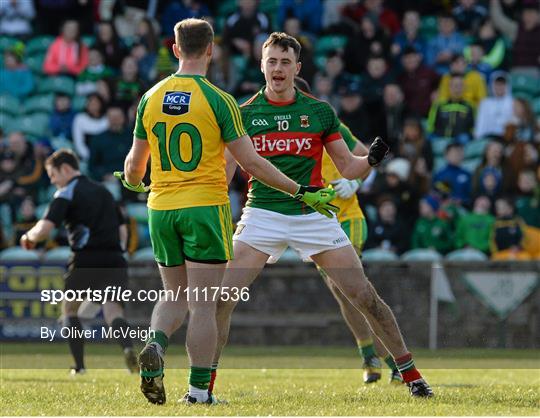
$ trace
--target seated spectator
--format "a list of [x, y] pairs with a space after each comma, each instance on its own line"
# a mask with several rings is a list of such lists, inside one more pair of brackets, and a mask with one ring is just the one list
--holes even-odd
[[120, 39], [112, 22], [108, 21], [102, 21], [97, 26], [97, 35], [94, 47], [102, 53], [105, 65], [110, 68], [116, 69], [120, 68], [122, 61], [127, 54], [127, 50], [121, 39]]
[[501, 195], [502, 191], [502, 175], [500, 171], [492, 167], [488, 167], [483, 169], [480, 173], [479, 180], [479, 185], [478, 189], [479, 193], [486, 196], [493, 202]]
[[461, 215], [458, 220], [455, 238], [456, 248], [473, 248], [483, 252], [489, 255], [490, 249], [490, 240], [495, 218], [490, 214], [491, 202], [489, 198], [481, 195], [474, 200], [473, 212]]
[[504, 138], [508, 141], [539, 142], [537, 138], [538, 132], [539, 131], [535, 116], [530, 104], [529, 101], [523, 98], [514, 98], [513, 103], [513, 113], [511, 118], [506, 125], [505, 129]]
[[[215, 85], [225, 91], [232, 91], [236, 82], [236, 76], [232, 67], [232, 62], [225, 58], [224, 51], [221, 42], [215, 40], [212, 57], [207, 73], [207, 78]], [[160, 65], [159, 61], [162, 57], [162, 50], [160, 49], [158, 56], [158, 60], [156, 63], [157, 77], [154, 78], [160, 79]], [[172, 67], [170, 70], [165, 71], [165, 74], [169, 74], [175, 71]], [[262, 54], [262, 51], [258, 53]]]
[[522, 170], [518, 177], [518, 188], [519, 192], [516, 196], [515, 202], [517, 214], [522, 218], [527, 225], [537, 228], [540, 228], [540, 188], [537, 179], [533, 170]]
[[382, 29], [391, 36], [394, 36], [400, 29], [400, 24], [399, 19], [395, 12], [392, 9], [384, 7], [383, 0], [367, 0], [363, 2], [354, 2], [348, 5], [343, 9], [342, 14], [352, 22], [359, 23], [363, 17], [368, 16], [377, 24], [377, 27]]
[[161, 13], [161, 22], [162, 34], [165, 36], [174, 36], [174, 27], [177, 22], [189, 18], [202, 18], [211, 16], [210, 10], [206, 4], [208, 2], [201, 0], [170, 0]]
[[463, 54], [467, 62], [467, 71], [476, 71], [481, 74], [485, 82], [489, 84], [493, 70], [491, 66], [485, 59], [485, 52], [484, 47], [482, 43], [478, 41], [473, 41], [470, 45], [466, 47]]
[[[334, 92], [333, 85], [333, 81], [326, 73], [320, 72], [315, 75], [314, 80], [314, 95], [321, 100], [327, 101], [329, 103], [336, 109], [340, 109], [340, 102], [341, 98]], [[358, 96], [359, 94], [360, 88], [358, 83], [356, 83], [358, 92]]]
[[361, 19], [359, 30], [349, 37], [346, 43], [344, 57], [346, 71], [352, 74], [360, 74], [366, 70], [367, 60], [369, 56], [378, 55], [385, 57], [389, 57], [390, 45], [390, 38], [380, 29], [376, 27], [371, 18], [366, 16]]
[[354, 83], [341, 89], [340, 92], [340, 106], [339, 117], [342, 122], [351, 129], [351, 132], [362, 141], [368, 141], [369, 129], [369, 121], [363, 103], [363, 101], [358, 83]]
[[55, 75], [64, 74], [73, 76], [77, 76], [85, 69], [88, 64], [88, 47], [80, 40], [79, 23], [74, 20], [67, 20], [62, 26], [61, 35], [57, 37], [55, 41], [49, 46], [43, 66], [44, 73], [48, 75]]
[[420, 23], [420, 14], [415, 10], [408, 10], [404, 13], [402, 23], [403, 29], [394, 36], [391, 52], [396, 61], [400, 59], [404, 51], [408, 48], [412, 48], [419, 52], [421, 55], [425, 55], [426, 47], [426, 41], [419, 35]]
[[98, 181], [114, 181], [113, 172], [118, 170], [118, 162], [123, 160], [130, 150], [133, 136], [132, 131], [126, 124], [126, 117], [124, 112], [121, 107], [113, 105], [107, 109], [106, 115], [108, 122], [108, 129], [101, 133], [94, 136], [89, 146], [90, 152], [89, 166], [88, 167], [92, 177]]
[[450, 196], [457, 201], [466, 205], [469, 201], [471, 193], [471, 174], [462, 168], [461, 167], [464, 157], [463, 145], [457, 143], [453, 143], [448, 145], [445, 152], [445, 158], [447, 165], [433, 175], [433, 184], [440, 182], [446, 182], [449, 186], [451, 190]]
[[463, 77], [459, 74], [452, 74], [449, 84], [450, 95], [448, 100], [439, 100], [434, 103], [430, 110], [427, 125], [427, 129], [431, 136], [452, 138], [461, 143], [467, 143], [471, 138], [472, 130], [474, 126], [474, 111], [471, 105], [463, 99], [463, 90], [464, 86]]
[[322, 22], [322, 13], [323, 9], [321, 0], [306, 0], [299, 2], [296, 0], [280, 0], [277, 16], [278, 24], [280, 28], [284, 28], [286, 19], [293, 16], [299, 20], [304, 30], [314, 35], [320, 33]]
[[490, 0], [490, 15], [495, 26], [505, 35], [509, 38], [513, 45], [513, 51], [512, 68], [524, 67], [533, 69], [538, 75], [540, 63], [540, 42], [537, 41], [540, 39], [540, 13], [538, 3], [536, 0], [524, 1], [521, 13], [521, 20], [519, 23], [506, 16], [503, 12], [501, 7], [500, 0]]
[[34, 201], [31, 197], [27, 197], [23, 199], [20, 205], [18, 213], [13, 226], [14, 232], [14, 242], [19, 243], [21, 238], [29, 229], [33, 227], [38, 220], [36, 213], [36, 206]]
[[157, 56], [158, 55], [149, 53], [145, 44], [141, 43], [135, 43], [131, 48], [130, 56], [134, 58], [137, 64], [139, 74], [142, 79], [145, 83], [149, 83], [156, 79], [156, 71], [155, 67]]
[[432, 94], [437, 88], [439, 81], [439, 75], [430, 68], [422, 64], [422, 57], [416, 49], [410, 48], [405, 48], [401, 60], [403, 71], [397, 80], [404, 93], [406, 108], [407, 112], [418, 117], [425, 117], [428, 113], [431, 103], [431, 98]]
[[487, 15], [487, 10], [482, 4], [477, 4], [477, 0], [459, 0], [458, 5], [452, 9], [452, 13], [456, 21], [460, 31], [470, 35], [476, 32], [480, 24]]
[[511, 121], [513, 113], [513, 100], [507, 85], [507, 79], [503, 72], [496, 75], [492, 83], [493, 96], [484, 98], [480, 103], [477, 114], [474, 131], [475, 138], [480, 138], [490, 136], [502, 138], [504, 134], [506, 125]]
[[515, 215], [515, 209], [510, 199], [506, 198], [498, 198], [495, 203], [495, 211], [496, 219], [492, 230], [491, 251], [493, 260], [529, 260], [530, 256], [527, 252], [523, 250], [522, 244], [524, 235], [524, 229], [525, 225], [520, 217]]
[[240, 8], [226, 19], [223, 31], [223, 39], [224, 45], [232, 55], [243, 55], [249, 58], [252, 48], [252, 42], [258, 34], [271, 32], [270, 20], [266, 14], [257, 10], [257, 4], [256, 0], [239, 0], [238, 5]]
[[98, 94], [93, 93], [88, 96], [84, 111], [77, 114], [73, 120], [72, 131], [72, 136], [75, 149], [81, 160], [88, 161], [90, 157], [90, 150], [88, 145], [90, 141], [90, 136], [99, 134], [108, 129], [108, 120], [104, 115], [105, 111], [104, 107], [103, 100]]
[[413, 170], [414, 172], [415, 170], [416, 162], [421, 159], [423, 162], [424, 169], [420, 171], [427, 173], [432, 171], [433, 167], [433, 154], [430, 142], [425, 137], [422, 126], [419, 119], [410, 117], [405, 119], [402, 132], [399, 139], [399, 143], [396, 155], [412, 162]]
[[506, 193], [517, 194], [519, 191], [517, 187], [519, 173], [524, 170], [531, 170], [537, 173], [537, 177], [540, 178], [540, 150], [538, 146], [532, 143], [518, 141], [520, 142], [513, 142], [505, 147], [505, 160], [504, 189]]
[[456, 31], [456, 24], [454, 18], [450, 15], [441, 15], [438, 19], [438, 35], [437, 35], [429, 41], [426, 54], [426, 60], [427, 64], [436, 70], [440, 74], [444, 74], [448, 72], [450, 63], [453, 56], [461, 53], [465, 45], [464, 39], [460, 33]]
[[145, 46], [147, 53], [156, 56], [160, 46], [160, 42], [159, 37], [157, 33], [155, 25], [151, 18], [145, 17], [138, 23], [135, 37], [134, 44], [141, 44]]
[[54, 109], [50, 116], [49, 126], [53, 137], [59, 138], [72, 139], [72, 127], [75, 113], [72, 109], [70, 97], [64, 94], [58, 94], [55, 96]]
[[[401, 135], [405, 113], [404, 108], [404, 100], [403, 93], [398, 85], [394, 83], [385, 85], [383, 92], [383, 110], [381, 113], [381, 123], [371, 120], [371, 124], [377, 126], [378, 134], [383, 136], [392, 149], [396, 149], [400, 135]], [[373, 137], [378, 135], [372, 131]]]
[[234, 97], [241, 97], [250, 96], [258, 92], [265, 83], [264, 75], [261, 71], [260, 68], [262, 56], [262, 46], [266, 39], [266, 36], [259, 36], [254, 42], [252, 52], [248, 61], [242, 73], [238, 78], [239, 85], [234, 88]]
[[[301, 46], [301, 59], [302, 65], [300, 74], [308, 83], [312, 83], [314, 76], [318, 69], [314, 61], [314, 45], [317, 39], [304, 32], [301, 21], [295, 17], [290, 17], [285, 20], [284, 27], [284, 32], [296, 38], [299, 42]], [[261, 40], [259, 45], [254, 45], [255, 49], [260, 49], [265, 40]], [[255, 43], [257, 43], [258, 38], [256, 38]], [[264, 39], [266, 39], [266, 35], [264, 35]]]
[[463, 76], [463, 99], [473, 106], [474, 110], [477, 108], [481, 100], [485, 98], [487, 94], [487, 90], [486, 83], [483, 77], [478, 71], [471, 69], [467, 69], [467, 65], [465, 59], [462, 55], [458, 54], [458, 55], [453, 56], [450, 65], [450, 73], [442, 76], [440, 83], [438, 93], [438, 99], [442, 101], [448, 100], [450, 96], [449, 86], [450, 82], [451, 74], [459, 74]]
[[378, 215], [378, 219], [374, 222], [369, 222], [369, 228], [367, 248], [381, 248], [400, 254], [407, 250], [409, 245], [408, 235], [406, 232], [406, 226], [400, 216], [398, 216], [396, 204], [390, 196], [382, 196], [379, 200], [377, 209]]
[[105, 67], [103, 56], [99, 50], [93, 47], [89, 52], [89, 57], [88, 66], [79, 75], [77, 79], [76, 90], [76, 94], [84, 96], [96, 92], [96, 82], [99, 80], [109, 78], [115, 74], [114, 70], [106, 66]]
[[34, 79], [31, 70], [22, 62], [23, 58], [24, 45], [22, 43], [18, 43], [15, 47], [4, 52], [4, 64], [0, 69], [0, 94], [7, 94], [21, 99], [29, 95], [32, 91], [34, 87]]
[[474, 194], [483, 194], [481, 190], [482, 186], [481, 181], [483, 174], [486, 169], [497, 171], [497, 177], [503, 177], [503, 170], [505, 170], [504, 157], [504, 149], [503, 144], [497, 141], [491, 141], [486, 146], [481, 164], [476, 169], [473, 175], [472, 182], [472, 189]]
[[32, 22], [35, 16], [34, 1], [22, 0], [11, 0], [9, 1], [0, 1], [0, 34], [15, 37], [27, 37], [31, 36], [33, 31]]
[[427, 195], [420, 200], [419, 209], [420, 216], [416, 221], [413, 231], [411, 241], [411, 249], [424, 248], [434, 249], [442, 254], [446, 254], [454, 248], [453, 235], [448, 223], [436, 216], [439, 206], [439, 202], [433, 196]]
[[122, 63], [120, 76], [116, 81], [113, 89], [115, 93], [114, 96], [114, 100], [117, 104], [121, 105], [124, 110], [128, 109], [133, 101], [137, 100], [144, 93], [145, 87], [144, 82], [140, 79], [137, 62], [131, 55], [124, 58]]
[[[487, 64], [492, 69], [496, 69], [505, 66], [507, 60], [506, 47], [505, 41], [497, 32], [491, 20], [489, 19], [485, 19], [478, 30], [478, 37], [475, 42], [482, 46], [484, 53], [484, 55], [480, 62]], [[472, 48], [466, 47], [463, 54], [468, 58], [472, 53]], [[469, 60], [472, 60], [472, 55]]]
[[366, 71], [362, 78], [362, 91], [365, 102], [369, 106], [373, 104], [382, 104], [383, 98], [383, 94], [385, 86], [393, 81], [393, 79], [389, 71], [387, 63], [383, 56], [377, 55], [369, 57], [367, 62]]

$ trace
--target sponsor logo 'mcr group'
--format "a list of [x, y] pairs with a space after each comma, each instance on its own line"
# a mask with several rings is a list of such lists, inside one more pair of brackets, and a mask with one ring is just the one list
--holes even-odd
[[292, 154], [300, 154], [304, 151], [310, 150], [312, 147], [312, 137], [302, 138], [267, 138], [266, 135], [252, 137], [252, 141], [257, 152], [280, 152]]

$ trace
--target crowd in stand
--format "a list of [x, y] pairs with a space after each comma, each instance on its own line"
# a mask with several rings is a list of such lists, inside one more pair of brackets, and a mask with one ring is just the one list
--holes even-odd
[[[0, 2], [0, 48], [2, 52], [0, 75], [0, 247], [15, 245], [21, 232], [37, 219], [52, 194], [42, 162], [55, 148], [72, 147], [82, 160], [85, 173], [103, 183], [126, 208], [143, 204], [145, 197], [123, 190], [111, 172], [120, 169], [131, 144], [136, 108], [141, 95], [158, 80], [174, 72], [177, 65], [171, 50], [174, 23], [188, 17], [208, 18], [216, 29], [216, 45], [208, 79], [235, 96], [240, 103], [259, 91], [265, 80], [260, 70], [261, 47], [268, 33], [278, 29], [295, 36], [303, 46], [301, 76], [311, 84], [314, 95], [332, 104], [341, 120], [367, 145], [378, 134], [390, 143], [392, 158], [364, 181], [358, 192], [370, 229], [366, 248], [381, 248], [400, 254], [415, 248], [431, 248], [444, 255], [459, 248], [474, 248], [496, 259], [526, 259], [540, 257], [540, 6], [537, 0], [442, 0], [438, 1], [384, 0], [241, 0], [213, 1], [191, 0], [142, 1], [136, 0], [8, 0]], [[229, 188], [234, 216], [238, 219], [248, 183], [240, 171]], [[132, 250], [145, 243], [145, 222], [132, 229]], [[55, 244], [64, 240], [60, 231]]]

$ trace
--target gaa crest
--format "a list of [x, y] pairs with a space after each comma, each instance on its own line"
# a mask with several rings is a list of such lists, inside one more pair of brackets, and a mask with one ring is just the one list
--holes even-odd
[[300, 124], [302, 128], [308, 128], [310, 126], [309, 121], [309, 116], [307, 115], [301, 115], [300, 118]]

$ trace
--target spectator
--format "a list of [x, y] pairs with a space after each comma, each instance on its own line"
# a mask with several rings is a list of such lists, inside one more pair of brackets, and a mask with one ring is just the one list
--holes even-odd
[[376, 104], [382, 104], [384, 88], [388, 84], [393, 81], [391, 75], [388, 70], [388, 66], [384, 57], [379, 55], [380, 56], [370, 56], [367, 61], [366, 74], [363, 75], [362, 82], [362, 90], [367, 107]]
[[431, 103], [431, 96], [438, 86], [439, 78], [438, 74], [428, 67], [422, 64], [422, 57], [418, 51], [409, 47], [403, 51], [401, 61], [404, 71], [398, 78], [398, 82], [404, 93], [407, 112], [418, 117], [425, 117], [428, 113]]
[[454, 19], [451, 15], [441, 15], [438, 19], [438, 35], [431, 39], [428, 44], [426, 56], [426, 60], [427, 64], [434, 68], [439, 74], [444, 74], [448, 72], [450, 63], [452, 58], [455, 54], [460, 54], [465, 46], [464, 40], [461, 34], [456, 31], [456, 25]]
[[461, 167], [464, 157], [463, 146], [458, 143], [453, 143], [447, 146], [445, 153], [446, 166], [444, 167], [436, 173], [433, 178], [433, 183], [442, 182], [448, 183], [451, 189], [451, 193], [450, 196], [455, 200], [464, 204], [467, 204], [470, 198], [471, 192], [471, 174]]
[[440, 82], [438, 94], [438, 99], [444, 101], [448, 100], [450, 96], [449, 86], [450, 82], [451, 74], [459, 74], [463, 76], [463, 99], [473, 106], [475, 110], [480, 103], [481, 100], [487, 96], [487, 90], [486, 83], [482, 75], [477, 71], [473, 69], [467, 69], [467, 65], [464, 57], [460, 54], [453, 56], [450, 65], [450, 74], [443, 75]]
[[243, 55], [249, 58], [252, 48], [252, 43], [258, 34], [269, 32], [271, 28], [269, 19], [267, 15], [257, 10], [257, 4], [256, 0], [238, 0], [239, 10], [228, 17], [225, 22], [225, 26], [223, 32], [224, 45], [232, 55]]
[[[338, 109], [340, 108], [340, 102], [341, 98], [337, 96], [334, 92], [333, 87], [333, 81], [327, 74], [321, 73], [317, 73], [314, 78], [314, 93], [316, 97], [329, 103], [335, 108]], [[356, 83], [358, 92], [357, 94], [360, 96], [360, 89], [358, 83]]]
[[383, 92], [383, 100], [384, 108], [381, 113], [382, 117], [382, 124], [376, 123], [375, 125], [382, 135], [388, 142], [392, 149], [396, 149], [403, 127], [404, 113], [404, 106], [403, 93], [398, 85], [394, 83], [385, 85]]
[[377, 209], [378, 219], [370, 224], [368, 237], [367, 248], [382, 248], [393, 252], [397, 254], [401, 254], [408, 248], [409, 244], [406, 232], [406, 226], [400, 216], [398, 217], [396, 204], [390, 196], [382, 196], [379, 200]]
[[447, 222], [437, 217], [436, 214], [439, 209], [439, 202], [433, 196], [427, 195], [421, 199], [419, 206], [420, 217], [416, 221], [412, 234], [411, 245], [411, 249], [424, 248], [434, 249], [442, 254], [446, 254], [453, 249], [453, 241], [452, 232]]
[[96, 82], [99, 80], [109, 78], [114, 75], [114, 71], [105, 65], [103, 56], [99, 49], [91, 48], [89, 54], [88, 66], [80, 73], [77, 79], [76, 90], [76, 94], [83, 96], [96, 92]]
[[522, 170], [518, 177], [518, 193], [515, 202], [517, 214], [522, 218], [527, 225], [537, 228], [540, 228], [540, 188], [538, 184], [538, 181], [533, 170]]
[[58, 138], [58, 137], [71, 140], [72, 138], [72, 127], [75, 113], [72, 109], [70, 97], [64, 94], [56, 94], [54, 104], [54, 109], [50, 116], [49, 126], [53, 137]]
[[513, 194], [518, 192], [517, 186], [518, 182], [518, 174], [524, 170], [532, 170], [538, 173], [537, 174], [538, 178], [540, 178], [540, 146], [531, 143], [519, 141], [506, 146], [505, 153], [505, 165], [506, 169], [504, 175], [504, 188], [505, 192]]
[[453, 8], [452, 13], [457, 23], [459, 30], [470, 35], [476, 32], [480, 24], [487, 15], [487, 10], [482, 4], [477, 4], [477, 0], [459, 0], [458, 5]]
[[52, 75], [65, 74], [73, 76], [77, 76], [85, 69], [88, 64], [88, 47], [80, 40], [79, 23], [74, 20], [67, 20], [62, 26], [61, 35], [57, 37], [55, 41], [49, 46], [43, 66], [43, 71], [48, 75]]
[[118, 162], [123, 160], [128, 153], [131, 147], [133, 135], [131, 131], [126, 124], [126, 117], [124, 112], [120, 106], [112, 106], [108, 108], [106, 115], [108, 122], [108, 129], [101, 133], [94, 136], [89, 146], [90, 150], [89, 170], [93, 178], [99, 181], [114, 181], [113, 172], [118, 169]]
[[391, 49], [392, 55], [397, 59], [401, 58], [404, 51], [408, 48], [413, 48], [422, 55], [425, 55], [426, 49], [426, 44], [424, 39], [419, 35], [420, 21], [420, 14], [415, 10], [407, 10], [404, 15], [402, 21], [403, 29], [394, 36], [393, 43]]
[[111, 68], [116, 69], [120, 68], [122, 62], [127, 53], [127, 51], [123, 43], [119, 37], [113, 24], [111, 21], [101, 21], [97, 27], [97, 38], [94, 47], [102, 53], [105, 65]]
[[135, 38], [134, 43], [139, 44], [143, 44], [146, 48], [148, 54], [156, 55], [158, 51], [160, 42], [156, 31], [154, 22], [149, 17], [145, 17], [138, 24]]
[[[482, 191], [482, 182], [485, 172], [495, 172], [497, 177], [500, 178], [503, 176], [503, 167], [504, 149], [502, 143], [495, 141], [490, 141], [485, 149], [482, 162], [476, 169], [473, 176], [472, 182], [473, 194], [484, 194]], [[502, 184], [498, 185], [502, 187]]]
[[331, 79], [332, 83], [332, 92], [335, 93], [339, 91], [341, 87], [345, 86], [351, 82], [351, 75], [344, 71], [344, 63], [342, 55], [339, 51], [332, 51], [327, 55], [327, 59], [325, 63], [324, 70], [325, 75]]
[[174, 36], [174, 27], [177, 22], [189, 18], [203, 18], [211, 15], [209, 8], [206, 6], [205, 1], [197, 0], [170, 0], [161, 13], [161, 22], [162, 34], [165, 36]]
[[18, 43], [15, 47], [4, 52], [4, 65], [0, 69], [0, 94], [8, 94], [21, 99], [29, 95], [32, 91], [34, 87], [34, 79], [31, 71], [22, 62], [24, 46], [22, 43]]
[[439, 218], [447, 222], [453, 232], [456, 230], [458, 220], [466, 213], [466, 209], [462, 205], [461, 200], [455, 199], [452, 195], [452, 185], [446, 181], [435, 181], [431, 191], [431, 195], [438, 199], [440, 206], [439, 210], [437, 214]]
[[34, 200], [30, 197], [25, 197], [21, 203], [17, 215], [16, 220], [13, 226], [14, 232], [14, 242], [18, 243], [23, 234], [29, 229], [34, 226], [38, 219], [36, 215], [36, 208]]
[[513, 113], [511, 119], [506, 125], [504, 137], [508, 141], [538, 142], [537, 137], [538, 129], [534, 113], [528, 100], [521, 98], [514, 98], [513, 103]]
[[358, 138], [363, 141], [367, 141], [369, 133], [369, 121], [363, 104], [363, 100], [360, 93], [359, 83], [352, 83], [349, 87], [343, 88], [340, 94], [340, 108], [339, 117], [342, 122], [350, 128], [352, 133]]
[[390, 48], [390, 38], [380, 29], [376, 27], [371, 18], [366, 16], [361, 19], [359, 30], [349, 37], [345, 47], [345, 52], [344, 54], [347, 71], [352, 74], [359, 74], [366, 70], [367, 58], [372, 55], [388, 56]]
[[[212, 58], [207, 74], [208, 79], [215, 85], [226, 91], [232, 91], [237, 81], [235, 78], [236, 74], [232, 68], [232, 62], [226, 58], [224, 52], [221, 42], [216, 40], [214, 44]], [[169, 74], [176, 70], [172, 69], [166, 72]], [[258, 54], [262, 54], [261, 50]], [[160, 76], [158, 73], [158, 79]]]
[[280, 28], [284, 28], [286, 19], [290, 17], [296, 17], [300, 22], [304, 30], [312, 34], [317, 34], [320, 32], [322, 23], [322, 13], [323, 9], [321, 0], [305, 0], [301, 1], [295, 0], [280, 0], [277, 17], [278, 23]]
[[493, 260], [526, 260], [530, 259], [530, 255], [524, 251], [522, 245], [524, 234], [524, 224], [522, 219], [515, 215], [515, 209], [510, 199], [506, 198], [498, 198], [495, 203], [495, 209], [496, 219], [492, 231], [491, 248]]
[[425, 167], [420, 170], [424, 175], [433, 170], [433, 153], [430, 143], [426, 139], [419, 119], [410, 117], [404, 120], [403, 129], [399, 141], [399, 146], [397, 151], [397, 155], [412, 162], [413, 170], [418, 170], [416, 163], [419, 159], [424, 161], [420, 164]]
[[144, 92], [144, 82], [140, 79], [136, 60], [132, 56], [128, 56], [123, 59], [121, 70], [121, 75], [116, 81], [114, 88], [115, 96], [115, 102], [120, 105], [125, 111], [130, 107], [131, 103], [141, 97]]
[[521, 14], [521, 20], [519, 23], [506, 16], [501, 9], [500, 0], [490, 0], [490, 14], [495, 26], [505, 35], [508, 37], [513, 44], [513, 51], [512, 68], [525, 67], [530, 68], [538, 74], [538, 69], [540, 65], [540, 44], [537, 39], [540, 39], [540, 15], [538, 2], [534, 0], [524, 2]]
[[477, 41], [475, 41], [465, 48], [464, 52], [464, 56], [467, 62], [467, 70], [469, 71], [474, 70], [479, 72], [483, 77], [485, 82], [488, 83], [491, 78], [492, 71], [493, 71], [491, 66], [485, 59], [485, 53], [483, 44]]
[[448, 137], [463, 143], [468, 142], [471, 138], [472, 130], [474, 126], [474, 112], [472, 106], [463, 99], [463, 93], [464, 83], [462, 75], [458, 74], [452, 74], [449, 83], [449, 99], [441, 101], [439, 100], [433, 104], [430, 110], [427, 124], [428, 132], [438, 137]]
[[486, 196], [493, 202], [501, 195], [502, 187], [502, 174], [497, 168], [487, 167], [480, 172], [479, 179], [479, 193]]
[[10, 0], [8, 1], [0, 1], [0, 34], [3, 35], [18, 37], [28, 37], [32, 35], [33, 30], [31, 21], [35, 18], [35, 12], [33, 0]]
[[490, 200], [487, 196], [479, 195], [474, 201], [473, 212], [462, 215], [458, 220], [455, 240], [457, 248], [473, 248], [483, 252], [489, 255], [490, 249], [490, 239], [495, 219], [490, 213], [490, 210], [492, 205]]
[[393, 10], [384, 7], [383, 0], [366, 0], [363, 2], [356, 2], [346, 6], [343, 10], [343, 15], [353, 22], [359, 23], [363, 17], [367, 16], [379, 27], [383, 29], [389, 36], [395, 36], [400, 29], [400, 25], [399, 18]]
[[[285, 20], [284, 27], [284, 32], [296, 38], [301, 45], [301, 60], [302, 64], [301, 69], [301, 75], [308, 83], [312, 83], [314, 75], [318, 71], [314, 61], [314, 48], [313, 46], [316, 41], [313, 37], [303, 31], [302, 23], [297, 17], [290, 17]], [[265, 40], [261, 40], [260, 45], [254, 45], [254, 48], [258, 48], [260, 49]], [[266, 34], [263, 38], [266, 39]]]
[[480, 103], [475, 124], [474, 133], [475, 138], [480, 138], [488, 136], [492, 136], [502, 138], [504, 134], [506, 125], [511, 121], [513, 113], [513, 101], [512, 97], [509, 93], [507, 83], [507, 79], [503, 72], [496, 75], [492, 83], [493, 96], [484, 98]]
[[[486, 18], [481, 25], [478, 32], [478, 39], [475, 41], [482, 46], [485, 54], [481, 61], [494, 69], [506, 66], [506, 45], [504, 40], [497, 32], [491, 20]], [[470, 48], [466, 47], [464, 51], [466, 58], [469, 54]]]
[[75, 149], [77, 153], [83, 161], [88, 161], [90, 157], [90, 150], [88, 145], [90, 141], [90, 135], [96, 135], [101, 133], [108, 129], [108, 121], [104, 114], [105, 110], [104, 107], [103, 100], [98, 94], [94, 93], [88, 96], [84, 112], [79, 113], [75, 116], [72, 127], [72, 136]]
[[138, 72], [144, 82], [150, 82], [156, 79], [156, 75], [155, 66], [157, 55], [148, 53], [146, 45], [142, 43], [138, 43], [133, 45], [132, 44], [130, 56], [136, 60]]
[[254, 41], [253, 46], [252, 53], [241, 75], [238, 79], [239, 85], [235, 88], [234, 92], [235, 97], [239, 97], [250, 96], [259, 91], [265, 83], [265, 78], [260, 69], [262, 54], [262, 46], [267, 36], [260, 36]]

